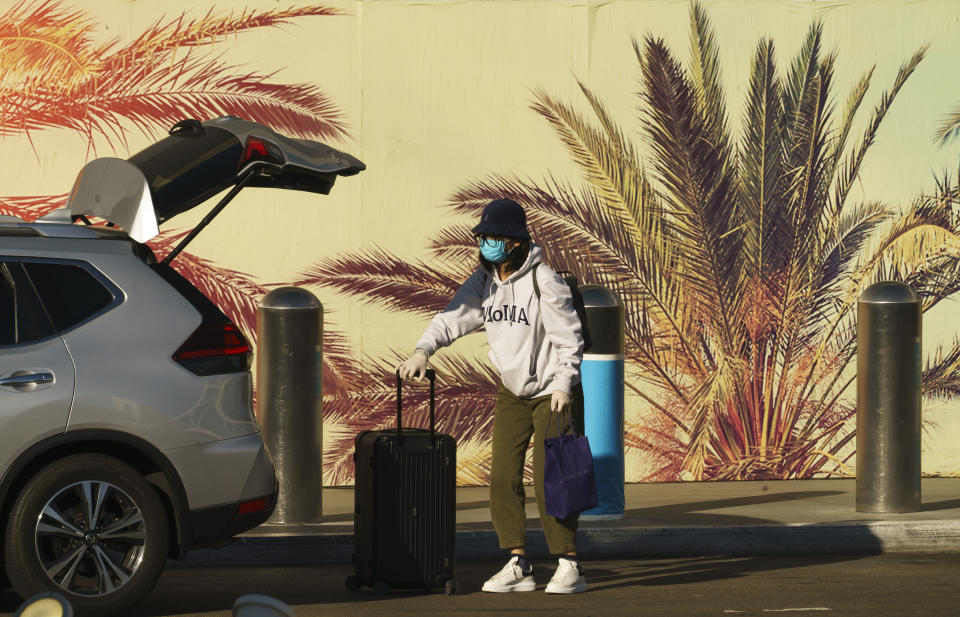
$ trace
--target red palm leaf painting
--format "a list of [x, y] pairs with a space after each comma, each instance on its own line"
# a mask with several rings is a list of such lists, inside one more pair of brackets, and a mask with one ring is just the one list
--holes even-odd
[[[642, 458], [635, 479], [650, 481], [800, 478], [851, 474], [854, 430], [850, 388], [855, 347], [854, 308], [860, 292], [873, 281], [904, 280], [920, 293], [926, 310], [960, 289], [960, 256], [937, 248], [960, 234], [957, 185], [948, 177], [900, 211], [881, 203], [856, 203], [849, 191], [891, 105], [927, 52], [922, 48], [904, 63], [889, 90], [882, 92], [858, 141], [850, 138], [852, 124], [871, 84], [872, 68], [867, 70], [839, 109], [833, 101], [835, 54], [823, 52], [822, 24], [813, 23], [803, 45], [785, 71], [778, 68], [773, 40], [760, 39], [752, 62], [745, 109], [738, 134], [731, 131], [719, 71], [721, 65], [712, 26], [701, 3], [691, 4], [691, 64], [685, 67], [661, 39], [649, 35], [633, 44], [642, 85], [636, 102], [645, 143], [634, 145], [594, 92], [580, 83], [587, 114], [537, 89], [531, 109], [548, 123], [583, 174], [579, 187], [549, 176], [542, 182], [495, 174], [457, 190], [448, 206], [474, 221], [488, 200], [507, 196], [524, 205], [532, 229], [555, 268], [574, 271], [583, 282], [604, 284], [626, 304], [626, 388], [646, 403], [649, 412], [627, 420], [626, 446]], [[380, 249], [317, 263], [305, 279], [393, 308], [427, 316], [439, 308], [475, 265], [476, 251], [465, 226], [442, 229], [429, 247], [433, 259], [414, 267]], [[933, 354], [924, 373], [925, 396], [956, 397], [960, 380], [960, 342]], [[459, 469], [461, 482], [484, 482], [489, 434], [477, 433], [478, 427], [451, 426], [449, 430], [472, 449]], [[452, 375], [445, 387], [478, 393], [469, 403], [475, 416], [491, 407], [495, 377], [488, 373]]]
[[54, 209], [63, 207], [67, 198], [67, 194], [48, 196], [16, 197], [0, 197], [0, 215], [16, 216], [25, 220], [35, 220]]
[[118, 41], [97, 42], [94, 38], [97, 23], [83, 11], [66, 9], [62, 3], [49, 0], [42, 2], [18, 2], [0, 17], [0, 135], [14, 135], [47, 128], [68, 128], [87, 136], [92, 147], [95, 136], [104, 138], [112, 149], [125, 144], [129, 124], [153, 138], [184, 117], [208, 118], [231, 113], [298, 136], [338, 140], [347, 135], [341, 112], [317, 86], [270, 83], [272, 76], [242, 71], [206, 50], [226, 37], [258, 28], [271, 27], [308, 17], [337, 15], [340, 11], [322, 6], [259, 12], [249, 11], [217, 17], [212, 11], [199, 18], [189, 20], [185, 14], [158, 21], [133, 41], [123, 45]]
[[[340, 15], [337, 9], [319, 6], [267, 11], [245, 10], [219, 17], [211, 11], [195, 19], [184, 14], [159, 20], [129, 43], [95, 41], [97, 23], [81, 9], [51, 1], [16, 3], [0, 16], [0, 136], [29, 135], [31, 131], [53, 128], [68, 128], [86, 137], [92, 149], [95, 137], [103, 137], [111, 149], [126, 148], [128, 126], [151, 138], [163, 135], [172, 124], [186, 117], [206, 118], [229, 114], [259, 121], [287, 134], [323, 140], [344, 140], [348, 129], [340, 109], [315, 85], [271, 83], [272, 76], [241, 70], [208, 51], [212, 44], [253, 29], [276, 26], [309, 17]], [[211, 299], [256, 343], [256, 310], [260, 299], [272, 288], [257, 282], [255, 278], [185, 251], [171, 264]], [[368, 398], [360, 404], [355, 393], [372, 382], [370, 375], [350, 354], [346, 338], [328, 324], [324, 332], [323, 384], [325, 404], [333, 427], [345, 426], [344, 435], [356, 434], [365, 413], [375, 412]], [[48, 196], [0, 197], [0, 213], [33, 220], [66, 202], [66, 194]], [[149, 244], [161, 259], [189, 230], [164, 232]], [[352, 467], [336, 467], [333, 455], [326, 474], [328, 482], [347, 483], [352, 477]], [[328, 432], [343, 454], [353, 445]], [[384, 400], [383, 408], [390, 409], [393, 403]]]

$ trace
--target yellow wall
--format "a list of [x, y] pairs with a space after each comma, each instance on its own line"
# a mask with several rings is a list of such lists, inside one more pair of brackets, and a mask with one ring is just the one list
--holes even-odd
[[[631, 43], [649, 34], [662, 38], [682, 62], [689, 62], [689, 3], [682, 1], [563, 1], [475, 0], [424, 2], [370, 0], [325, 2], [343, 14], [293, 18], [287, 24], [236, 33], [181, 52], [223, 60], [234, 74], [272, 74], [271, 83], [316, 85], [328, 96], [346, 120], [347, 137], [331, 144], [360, 158], [369, 168], [359, 176], [339, 180], [330, 196], [246, 191], [191, 245], [190, 252], [246, 274], [264, 284], [286, 283], [315, 262], [377, 248], [405, 259], [430, 259], [429, 242], [442, 228], [470, 222], [447, 206], [457, 189], [495, 174], [539, 181], [550, 175], [578, 186], [583, 175], [548, 123], [529, 107], [539, 89], [587, 114], [589, 109], [577, 85], [578, 78], [599, 96], [644, 157], [648, 155], [637, 112], [640, 71]], [[960, 104], [960, 81], [954, 78], [960, 43], [960, 7], [950, 0], [911, 2], [880, 1], [828, 2], [730, 0], [703, 3], [718, 38], [730, 126], [737, 133], [744, 111], [751, 57], [761, 36], [774, 39], [781, 68], [796, 54], [813, 19], [823, 20], [825, 48], [837, 52], [834, 101], [839, 107], [863, 72], [875, 65], [873, 81], [852, 134], [858, 138], [882, 91], [890, 86], [900, 65], [925, 43], [932, 47], [886, 117], [850, 199], [881, 200], [898, 209], [934, 186], [932, 174], [957, 168], [960, 140], [940, 146], [931, 137], [945, 116]], [[97, 137], [91, 147], [83, 133], [62, 127], [24, 131], [7, 125], [0, 197], [58, 194], [68, 191], [77, 170], [92, 157], [133, 153], [163, 134], [160, 121], [153, 124], [157, 134], [148, 137], [127, 119], [126, 144]], [[358, 362], [410, 349], [427, 323], [424, 316], [393, 310], [332, 288], [313, 286], [328, 311], [327, 328], [344, 333]], [[231, 2], [99, 0], [57, 4], [62, 11], [81, 11], [95, 26], [90, 37], [98, 43], [128, 44], [158, 20], [239, 14]], [[935, 424], [924, 435], [924, 472], [960, 472], [960, 426], [956, 401], [925, 401], [925, 418]], [[950, 344], [957, 331], [950, 300], [926, 317], [924, 348]], [[629, 451], [627, 480], [640, 481], [652, 468], [646, 453]], [[457, 343], [453, 350], [485, 363], [482, 336]], [[628, 420], [643, 423], [651, 411], [637, 396], [628, 396]], [[264, 0], [244, 5], [252, 14], [277, 10], [276, 2]], [[188, 228], [203, 215], [199, 210], [173, 220], [170, 226]]]

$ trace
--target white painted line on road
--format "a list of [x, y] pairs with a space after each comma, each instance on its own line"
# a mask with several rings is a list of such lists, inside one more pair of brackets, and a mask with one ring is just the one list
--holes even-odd
[[[832, 611], [832, 608], [822, 607], [810, 607], [806, 608], [794, 608], [772, 609], [762, 609], [762, 612], [797, 612], [820, 611]], [[726, 614], [741, 614], [746, 612], [746, 611], [730, 609], [726, 609], [722, 612]]]

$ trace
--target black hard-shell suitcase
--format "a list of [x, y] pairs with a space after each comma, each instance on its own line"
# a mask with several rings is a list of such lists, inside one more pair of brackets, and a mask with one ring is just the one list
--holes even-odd
[[456, 443], [453, 437], [435, 432], [435, 372], [427, 369], [430, 386], [430, 429], [402, 428], [401, 378], [397, 374], [397, 429], [362, 432], [356, 437], [354, 460], [355, 466], [354, 575], [345, 580], [347, 587], [356, 591], [361, 585], [372, 586], [378, 595], [385, 595], [392, 588], [417, 588], [429, 590], [440, 586], [449, 594], [455, 594], [458, 589], [454, 576], [455, 561]]

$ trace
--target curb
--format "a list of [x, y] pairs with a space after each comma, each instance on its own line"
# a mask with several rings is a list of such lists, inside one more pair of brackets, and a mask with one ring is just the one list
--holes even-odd
[[[581, 528], [578, 533], [578, 551], [585, 557], [670, 557], [716, 555], [743, 556], [779, 555], [914, 553], [960, 553], [960, 521], [948, 520], [902, 522], [890, 521], [799, 525], [741, 526], [637, 527]], [[170, 561], [168, 566], [293, 566], [352, 563], [353, 534], [316, 534], [287, 536], [242, 536], [222, 549], [198, 549], [190, 552], [184, 560]], [[493, 530], [457, 531], [456, 538], [457, 560], [496, 560], [503, 557]], [[535, 530], [527, 534], [527, 549], [534, 556], [549, 554], [541, 530]]]

